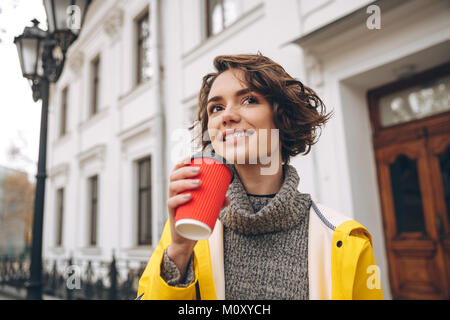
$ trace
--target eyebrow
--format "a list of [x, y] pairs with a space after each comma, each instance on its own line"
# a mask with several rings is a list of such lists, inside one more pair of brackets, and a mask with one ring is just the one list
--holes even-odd
[[[235, 96], [238, 97], [245, 94], [250, 93], [248, 92], [253, 92], [253, 90], [249, 88], [245, 88], [240, 90], [235, 93]], [[224, 98], [221, 96], [214, 96], [207, 101], [207, 105], [209, 105], [210, 102], [218, 101]]]

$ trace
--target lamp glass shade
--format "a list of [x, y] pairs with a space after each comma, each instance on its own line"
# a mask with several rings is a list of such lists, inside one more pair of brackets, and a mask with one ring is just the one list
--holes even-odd
[[29, 79], [34, 79], [37, 77], [42, 77], [43, 75], [42, 61], [43, 41], [45, 37], [45, 32], [36, 26], [30, 27], [26, 27], [21, 35], [15, 38], [14, 42], [18, 51], [19, 58], [23, 76]]
[[16, 37], [14, 41], [15, 44], [18, 52], [19, 60], [22, 72], [22, 74], [25, 78], [26, 70], [26, 69], [24, 65], [22, 50], [23, 46], [22, 45], [22, 41], [19, 40], [19, 37]]
[[37, 74], [37, 65], [39, 58], [39, 39], [33, 38], [24, 38], [22, 41], [22, 54], [24, 70], [24, 76], [27, 75], [31, 76]]
[[39, 51], [38, 56], [39, 58], [36, 67], [36, 74], [38, 77], [42, 77], [44, 76], [43, 59], [44, 41], [40, 41], [39, 44]]
[[76, 35], [79, 33], [87, 7], [91, 0], [43, 0], [43, 2], [47, 16], [48, 24], [48, 29], [50, 33], [54, 33], [71, 32]]

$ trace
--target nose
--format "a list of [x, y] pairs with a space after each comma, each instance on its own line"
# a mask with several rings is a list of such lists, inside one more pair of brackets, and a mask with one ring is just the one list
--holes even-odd
[[226, 107], [221, 114], [222, 119], [221, 120], [222, 123], [224, 127], [234, 122], [237, 123], [239, 122], [241, 117], [240, 117], [239, 113], [238, 108], [234, 108], [233, 105], [230, 105]]

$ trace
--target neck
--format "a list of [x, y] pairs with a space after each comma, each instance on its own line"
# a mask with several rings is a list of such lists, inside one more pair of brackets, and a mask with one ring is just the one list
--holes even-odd
[[[294, 167], [290, 165], [284, 165], [284, 178], [278, 191], [275, 196], [269, 200], [265, 199], [262, 207], [257, 206], [258, 198], [251, 197], [247, 196], [245, 187], [235, 167], [233, 168], [234, 178], [227, 191], [227, 195], [230, 199], [230, 205], [222, 209], [219, 217], [225, 227], [230, 228], [240, 233], [251, 235], [269, 232], [277, 232], [283, 230], [288, 230], [299, 223], [301, 217], [308, 214], [310, 206], [310, 194], [303, 194], [298, 191], [299, 179], [298, 173]], [[273, 193], [273, 191], [265, 191], [268, 193]]]
[[262, 168], [270, 168], [271, 164], [264, 165], [258, 164], [234, 164], [235, 168], [243, 185], [248, 193], [256, 195], [261, 195], [276, 194], [280, 189], [282, 185], [283, 175], [283, 166], [281, 165], [282, 161], [278, 161], [279, 165], [277, 170], [272, 174], [265, 175], [260, 173]]

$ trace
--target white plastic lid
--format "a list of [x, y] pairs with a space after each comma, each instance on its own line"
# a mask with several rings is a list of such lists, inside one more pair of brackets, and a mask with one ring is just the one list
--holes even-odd
[[181, 219], [175, 223], [175, 227], [177, 232], [182, 236], [188, 239], [193, 240], [202, 240], [206, 239], [211, 235], [212, 231], [210, 227], [206, 224], [198, 220], [192, 219]]

